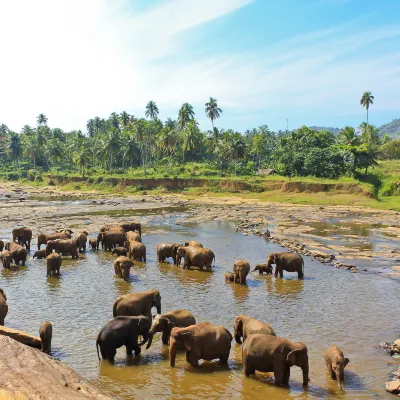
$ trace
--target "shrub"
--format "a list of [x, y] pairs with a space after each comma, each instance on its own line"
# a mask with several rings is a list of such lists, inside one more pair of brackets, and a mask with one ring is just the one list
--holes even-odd
[[98, 184], [103, 182], [103, 177], [99, 176], [98, 178], [97, 176], [96, 183], [98, 183]]
[[382, 187], [380, 192], [381, 196], [400, 196], [400, 181], [387, 181], [389, 182], [385, 182]]
[[55, 186], [55, 182], [52, 180], [51, 179], [48, 183], [49, 186]]
[[40, 182], [44, 181], [43, 180], [42, 176], [38, 175], [37, 175], [35, 179], [35, 181]]
[[28, 176], [28, 171], [24, 171], [26, 170], [22, 171], [20, 175], [22, 179], [23, 178], [27, 178]]
[[94, 178], [88, 178], [87, 182], [90, 184], [93, 184], [94, 182]]
[[34, 181], [35, 179], [35, 171], [33, 170], [29, 170], [27, 176], [27, 177], [30, 181]]

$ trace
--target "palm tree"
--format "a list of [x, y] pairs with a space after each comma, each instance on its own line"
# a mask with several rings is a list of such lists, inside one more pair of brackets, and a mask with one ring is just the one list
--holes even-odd
[[213, 129], [214, 131], [214, 120], [215, 120], [221, 116], [219, 115], [223, 113], [222, 109], [218, 107], [217, 100], [211, 97], [209, 102], [205, 104], [205, 110], [207, 117], [211, 120]]
[[14, 166], [16, 167], [20, 158], [22, 154], [22, 147], [21, 142], [20, 135], [14, 132], [13, 132], [10, 137], [9, 144], [8, 148], [11, 156], [14, 162]]
[[123, 129], [124, 130], [130, 125], [132, 121], [132, 116], [131, 118], [130, 114], [125, 111], [123, 111], [120, 115], [120, 122]]
[[43, 114], [39, 114], [37, 118], [37, 125], [40, 126], [47, 126], [48, 118]]
[[152, 101], [147, 102], [145, 115], [147, 118], [151, 118], [152, 120], [156, 120], [158, 116], [159, 112], [159, 110], [155, 102], [151, 100]]
[[0, 127], [0, 155], [4, 158], [6, 157], [6, 153], [7, 143], [9, 133], [9, 129], [6, 124], [1, 124]]
[[96, 130], [95, 121], [94, 119], [89, 119], [86, 124], [87, 130], [89, 137], [93, 137], [95, 133]]
[[358, 137], [354, 128], [349, 126], [345, 126], [339, 133], [338, 137], [338, 141], [344, 144], [351, 146], [356, 146], [360, 144], [360, 140], [359, 135]]
[[360, 101], [360, 105], [361, 105], [366, 108], [367, 112], [367, 125], [368, 123], [368, 116], [369, 106], [373, 104], [374, 98], [374, 97], [371, 92], [372, 91], [368, 91], [364, 92]]
[[165, 125], [165, 126], [161, 131], [159, 135], [158, 142], [158, 146], [159, 146], [161, 150], [165, 151], [167, 155], [169, 168], [171, 167], [171, 157], [169, 157], [173, 154], [177, 141], [176, 130], [174, 129], [170, 129], [170, 126]]
[[189, 122], [194, 120], [195, 114], [194, 109], [193, 111], [193, 106], [188, 103], [184, 103], [179, 111], [178, 118], [178, 125], [181, 130], [185, 129], [185, 128]]
[[119, 117], [117, 113], [113, 112], [110, 116], [109, 118], [109, 122], [112, 127], [116, 130], [120, 130], [120, 124]]
[[74, 163], [80, 167], [80, 170], [83, 177], [84, 177], [85, 171], [85, 167], [87, 164], [89, 159], [89, 155], [87, 149], [83, 150], [81, 150], [74, 153], [73, 160]]
[[379, 129], [374, 126], [364, 122], [360, 125], [361, 134], [361, 138], [363, 143], [366, 143], [369, 149], [373, 146], [379, 144]]
[[[197, 148], [200, 143], [200, 130], [199, 130], [197, 121], [193, 119], [193, 120], [189, 121], [184, 131], [183, 142], [183, 152], [184, 150], [183, 157], [184, 157], [186, 152], [191, 151]], [[192, 160], [192, 172], [194, 172], [194, 163]]]

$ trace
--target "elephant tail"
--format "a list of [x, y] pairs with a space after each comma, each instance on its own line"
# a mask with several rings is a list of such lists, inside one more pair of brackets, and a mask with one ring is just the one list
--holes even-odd
[[99, 360], [101, 361], [100, 355], [99, 352], [99, 347], [100, 337], [101, 331], [100, 331], [96, 341], [96, 347]]

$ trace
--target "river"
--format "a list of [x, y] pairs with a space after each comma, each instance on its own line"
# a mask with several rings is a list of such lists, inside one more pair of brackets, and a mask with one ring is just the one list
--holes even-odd
[[[285, 274], [284, 279], [267, 276], [252, 275], [248, 277], [248, 286], [242, 286], [224, 282], [224, 272], [232, 269], [233, 262], [241, 258], [248, 260], [252, 266], [263, 262], [270, 251], [283, 251], [281, 247], [258, 237], [246, 236], [236, 231], [230, 222], [217, 222], [177, 225], [175, 219], [183, 217], [181, 211], [166, 215], [158, 215], [148, 220], [143, 229], [143, 241], [149, 251], [147, 263], [137, 263], [131, 273], [132, 281], [128, 283], [114, 276], [111, 253], [89, 250], [77, 260], [64, 259], [60, 278], [46, 278], [45, 260], [29, 260], [26, 266], [14, 271], [1, 270], [0, 285], [8, 296], [9, 313], [6, 319], [6, 325], [37, 334], [40, 323], [46, 319], [53, 323], [53, 355], [66, 363], [93, 383], [116, 398], [127, 399], [169, 398], [178, 399], [217, 399], [222, 398], [245, 399], [321, 399], [344, 398], [355, 399], [394, 398], [385, 392], [384, 385], [392, 369], [391, 360], [378, 346], [381, 341], [395, 339], [400, 333], [400, 291], [398, 282], [376, 274], [354, 273], [328, 266], [305, 256], [305, 280], [298, 280], [294, 274]], [[159, 334], [155, 336], [152, 347], [147, 351], [143, 346], [141, 359], [127, 361], [124, 347], [118, 351], [115, 366], [98, 360], [95, 343], [99, 330], [112, 316], [113, 301], [119, 296], [134, 291], [144, 291], [154, 288], [162, 293], [162, 312], [185, 308], [190, 310], [198, 322], [206, 321], [225, 326], [233, 333], [232, 325], [235, 315], [245, 314], [269, 323], [279, 336], [307, 343], [310, 360], [310, 386], [305, 390], [301, 384], [301, 369], [292, 367], [290, 388], [275, 388], [271, 375], [259, 374], [254, 378], [243, 377], [241, 361], [241, 347], [233, 341], [228, 367], [221, 367], [216, 363], [206, 363], [196, 370], [185, 361], [183, 353], [178, 354], [175, 369], [169, 366], [167, 346], [162, 346]], [[188, 239], [199, 240], [216, 253], [216, 266], [213, 273], [183, 270], [167, 263], [159, 264], [156, 260], [156, 244], [163, 242], [183, 242]], [[345, 371], [345, 396], [337, 390], [337, 385], [326, 375], [323, 357], [324, 349], [333, 344], [341, 347], [350, 361]], [[9, 237], [9, 231], [1, 230], [0, 237]]]

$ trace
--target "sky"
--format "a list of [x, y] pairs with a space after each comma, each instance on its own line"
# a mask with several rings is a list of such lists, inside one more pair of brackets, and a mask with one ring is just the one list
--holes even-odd
[[367, 118], [359, 103], [363, 91], [371, 91], [376, 98], [370, 109], [370, 122], [378, 126], [400, 116], [400, 0], [394, 0], [71, 0], [0, 0], [0, 121], [18, 132], [25, 124], [35, 125], [37, 114], [45, 113], [51, 127], [86, 130], [86, 121], [97, 116], [106, 118], [113, 112], [125, 111], [143, 118], [147, 101], [152, 100], [157, 103], [161, 119], [175, 118], [182, 103], [187, 102], [193, 105], [201, 128], [205, 130], [212, 126], [205, 116], [204, 105], [212, 95], [224, 112], [215, 124], [220, 128], [243, 131], [265, 124], [274, 130], [292, 129], [305, 125], [340, 127], [347, 125], [357, 126]]

